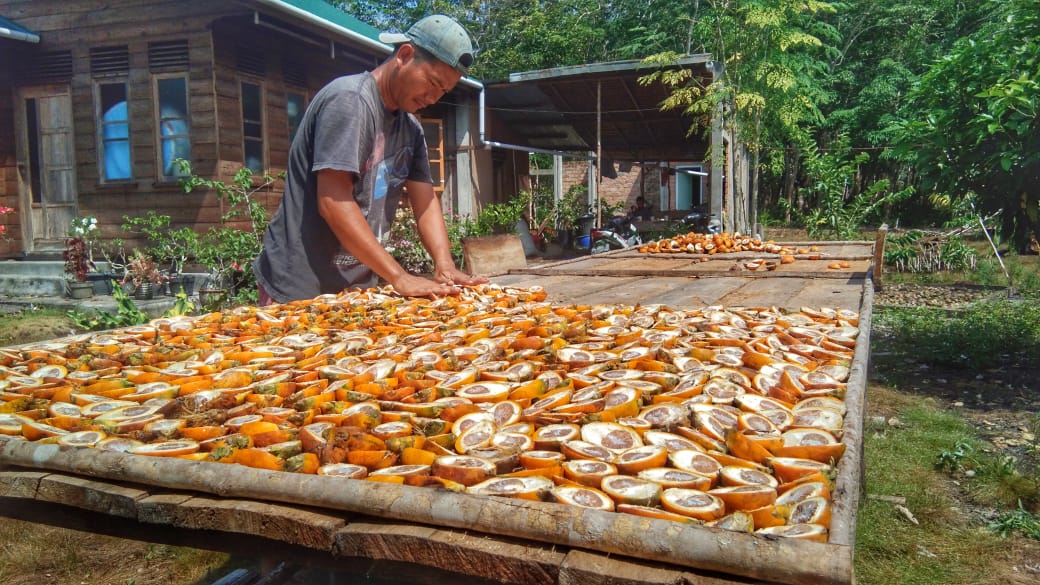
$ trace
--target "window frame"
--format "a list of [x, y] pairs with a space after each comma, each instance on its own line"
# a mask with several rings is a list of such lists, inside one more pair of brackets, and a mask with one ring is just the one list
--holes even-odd
[[[105, 75], [92, 78], [92, 86], [94, 102], [94, 117], [96, 128], [97, 168], [99, 184], [115, 185], [132, 183], [135, 179], [133, 149], [133, 127], [130, 113], [131, 109], [130, 98], [130, 84], [128, 75]], [[107, 177], [106, 168], [106, 155], [107, 151], [104, 133], [106, 126], [120, 123], [126, 124], [127, 130], [126, 138], [128, 157], [129, 177], [123, 178], [111, 179]], [[104, 114], [102, 100], [102, 86], [122, 84], [124, 91], [124, 98], [127, 113], [124, 122], [107, 122], [103, 120]], [[108, 139], [114, 141], [119, 139]]]
[[[190, 77], [187, 71], [172, 72], [152, 74], [153, 112], [154, 110], [153, 126], [155, 133], [155, 149], [156, 181], [161, 184], [177, 183], [184, 176], [176, 175], [166, 175], [164, 161], [164, 140], [183, 136], [187, 138], [189, 147], [189, 162], [193, 162], [191, 155], [192, 139], [190, 88]], [[161, 127], [163, 120], [162, 116], [159, 85], [162, 80], [180, 78], [184, 79], [185, 103], [184, 122], [187, 126], [187, 133], [183, 135], [177, 134], [169, 136], [163, 136]]]
[[[439, 196], [444, 192], [446, 180], [446, 156], [444, 138], [444, 118], [420, 117], [419, 121], [423, 128], [423, 131], [427, 146], [431, 174], [431, 178], [435, 177], [439, 177], [439, 183], [434, 183], [433, 188], [435, 193]], [[425, 129], [428, 124], [436, 126], [438, 131], [436, 139], [436, 147], [440, 154], [438, 158], [434, 159], [429, 153], [431, 152], [431, 139]], [[440, 170], [439, 174], [435, 174], [433, 170], [435, 166]]]
[[296, 95], [302, 97], [302, 107], [299, 114], [299, 121], [302, 123], [303, 116], [311, 100], [311, 96], [307, 90], [292, 86], [286, 88], [285, 93], [286, 112], [287, 134], [290, 147], [295, 137], [295, 133], [299, 131], [300, 126], [296, 127], [295, 132], [292, 126], [292, 121], [288, 111], [289, 104], [291, 95]]
[[[265, 89], [263, 80], [246, 77], [238, 77], [239, 94], [238, 98], [239, 106], [242, 154], [242, 166], [247, 169], [247, 143], [251, 140], [260, 142], [260, 170], [251, 169], [254, 174], [262, 174], [268, 167], [268, 142], [266, 134], [267, 124]], [[245, 117], [244, 106], [244, 88], [246, 84], [257, 87], [260, 119], [252, 122], [260, 124], [260, 138], [247, 138], [246, 129], [247, 121]]]

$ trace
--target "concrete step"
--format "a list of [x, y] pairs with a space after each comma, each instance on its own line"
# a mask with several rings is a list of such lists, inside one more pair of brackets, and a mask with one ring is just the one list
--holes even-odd
[[[0, 277], [20, 275], [21, 276], [49, 276], [64, 277], [64, 262], [60, 260], [29, 261], [15, 260], [0, 261]], [[105, 272], [109, 271], [109, 267], [108, 262], [95, 262], [97, 272]]]
[[55, 276], [9, 275], [0, 275], [0, 297], [16, 297], [27, 296], [31, 297], [42, 296], [60, 296], [65, 295], [65, 279], [63, 275]]

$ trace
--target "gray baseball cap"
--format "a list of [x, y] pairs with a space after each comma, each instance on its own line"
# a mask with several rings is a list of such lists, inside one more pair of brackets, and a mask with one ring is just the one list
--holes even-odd
[[465, 75], [474, 58], [474, 50], [469, 35], [459, 23], [450, 17], [438, 14], [425, 17], [410, 27], [406, 33], [381, 33], [378, 39], [384, 43], [394, 45], [410, 42], [425, 50]]

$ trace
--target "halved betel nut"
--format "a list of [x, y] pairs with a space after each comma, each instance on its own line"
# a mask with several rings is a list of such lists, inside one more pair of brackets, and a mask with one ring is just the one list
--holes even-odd
[[57, 441], [59, 445], [74, 447], [93, 447], [108, 436], [103, 431], [95, 430], [73, 432], [60, 436]]
[[538, 469], [562, 465], [565, 459], [562, 453], [557, 451], [539, 450], [531, 450], [520, 453], [519, 460], [522, 466], [526, 469]]
[[533, 437], [536, 449], [545, 450], [559, 450], [562, 444], [566, 442], [578, 439], [580, 437], [581, 429], [579, 425], [571, 423], [556, 423], [536, 428]]
[[773, 476], [758, 470], [746, 467], [736, 466], [724, 466], [719, 472], [720, 482], [725, 486], [767, 486], [775, 489], [779, 482]]
[[828, 538], [828, 529], [822, 525], [816, 524], [793, 524], [789, 525], [785, 525], [762, 528], [755, 531], [755, 534], [766, 536], [792, 538], [809, 540], [821, 542], [826, 542]]
[[318, 475], [332, 476], [353, 479], [364, 479], [368, 474], [367, 468], [361, 465], [345, 463], [333, 463], [320, 466], [317, 470]]
[[629, 449], [643, 445], [642, 439], [634, 429], [615, 423], [595, 422], [586, 424], [581, 427], [581, 437], [583, 441], [602, 447], [618, 454]]
[[614, 511], [615, 505], [613, 499], [603, 492], [594, 488], [588, 487], [564, 486], [555, 486], [550, 493], [554, 501], [565, 504], [605, 511]]
[[776, 489], [767, 485], [744, 485], [740, 486], [729, 486], [712, 488], [708, 493], [719, 498], [725, 502], [727, 510], [752, 510], [773, 504], [777, 497]]
[[681, 488], [670, 488], [662, 491], [660, 498], [662, 507], [668, 511], [704, 521], [712, 521], [725, 515], [725, 503], [719, 498], [709, 493], [700, 490]]
[[513, 385], [505, 382], [478, 382], [463, 385], [457, 388], [455, 392], [455, 396], [467, 398], [475, 403], [490, 402], [497, 402], [505, 399], [513, 388]]
[[638, 472], [637, 477], [661, 485], [663, 489], [672, 488], [682, 488], [706, 491], [713, 487], [714, 481], [711, 477], [688, 471], [667, 467], [657, 467], [642, 470]]
[[603, 478], [600, 485], [600, 489], [611, 497], [617, 503], [651, 506], [659, 503], [662, 490], [661, 485], [651, 481], [627, 475], [612, 475]]
[[614, 461], [621, 472], [634, 475], [643, 470], [654, 467], [660, 467], [666, 465], [668, 461], [668, 451], [666, 447], [662, 445], [640, 445], [621, 452]]
[[371, 472], [366, 476], [369, 478], [399, 478], [404, 485], [419, 486], [424, 485], [426, 478], [431, 474], [431, 466], [423, 464], [412, 464], [408, 465], [397, 465], [375, 470]]
[[199, 450], [199, 445], [197, 442], [188, 440], [176, 440], [157, 443], [144, 444], [130, 448], [127, 452], [137, 455], [162, 456], [179, 456], [194, 453]]
[[457, 456], [442, 456], [437, 458], [432, 465], [431, 470], [432, 475], [458, 483], [468, 487], [482, 482], [496, 474], [495, 464], [485, 459], [471, 456], [459, 455]]
[[547, 498], [554, 486], [553, 480], [540, 476], [528, 476], [526, 477], [498, 477], [489, 479], [467, 488], [467, 493], [481, 495], [492, 495], [539, 501]]
[[592, 459], [577, 459], [568, 461], [563, 464], [564, 476], [568, 479], [586, 486], [599, 487], [603, 478], [617, 474], [617, 467], [610, 463], [604, 461]]

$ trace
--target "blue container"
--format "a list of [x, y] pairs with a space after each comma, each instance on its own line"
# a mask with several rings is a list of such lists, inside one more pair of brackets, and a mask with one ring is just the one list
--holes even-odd
[[577, 244], [579, 248], [590, 248], [591, 235], [582, 235], [577, 238]]

